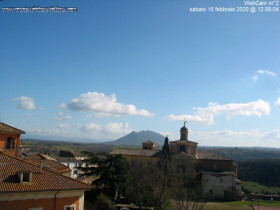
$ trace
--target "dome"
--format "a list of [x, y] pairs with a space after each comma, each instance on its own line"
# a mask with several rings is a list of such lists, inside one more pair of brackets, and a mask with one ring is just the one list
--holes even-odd
[[186, 126], [185, 125], [185, 121], [184, 124], [182, 128], [181, 127], [181, 131], [187, 131], [188, 130]]

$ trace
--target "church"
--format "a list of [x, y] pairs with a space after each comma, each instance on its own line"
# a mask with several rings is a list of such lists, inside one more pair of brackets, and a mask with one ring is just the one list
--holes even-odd
[[[182, 173], [187, 177], [193, 179], [200, 179], [203, 186], [203, 198], [210, 200], [238, 200], [241, 196], [241, 182], [237, 178], [237, 165], [233, 160], [218, 153], [204, 153], [198, 152], [198, 143], [188, 140], [188, 135], [189, 131], [184, 122], [183, 126], [180, 130], [180, 139], [175, 141], [170, 142], [171, 164], [176, 173]], [[161, 152], [160, 150], [156, 150], [156, 145], [151, 141], [142, 142], [142, 149], [114, 149], [110, 154], [121, 154], [125, 156], [130, 164], [141, 161], [151, 162], [155, 163], [159, 160]]]

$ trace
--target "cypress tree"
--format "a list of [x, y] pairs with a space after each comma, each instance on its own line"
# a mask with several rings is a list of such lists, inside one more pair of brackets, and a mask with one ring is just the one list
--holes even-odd
[[167, 136], [166, 136], [164, 144], [162, 148], [163, 156], [164, 158], [170, 161], [171, 160], [171, 156], [169, 144], [169, 140]]

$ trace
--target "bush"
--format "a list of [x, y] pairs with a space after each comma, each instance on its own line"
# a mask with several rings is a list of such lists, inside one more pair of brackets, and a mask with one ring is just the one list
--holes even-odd
[[115, 204], [114, 202], [109, 199], [111, 198], [109, 198], [102, 193], [96, 198], [95, 205], [96, 209], [109, 210], [116, 210]]

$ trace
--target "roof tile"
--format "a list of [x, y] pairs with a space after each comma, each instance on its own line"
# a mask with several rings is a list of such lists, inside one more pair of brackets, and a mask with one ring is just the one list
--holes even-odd
[[[41, 171], [39, 166], [33, 164], [23, 160], [4, 154], [0, 152], [0, 193], [9, 192], [16, 192], [37, 191], [60, 190], [88, 190], [92, 188], [92, 186], [82, 182], [60, 174], [52, 170], [47, 169], [43, 168]], [[32, 173], [32, 177], [31, 184], [24, 184], [20, 183], [17, 174], [20, 172], [27, 172], [27, 171]]]
[[23, 131], [8, 125], [1, 122], [0, 123], [0, 133], [6, 133], [21, 134], [25, 134], [25, 132]]

